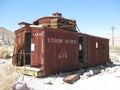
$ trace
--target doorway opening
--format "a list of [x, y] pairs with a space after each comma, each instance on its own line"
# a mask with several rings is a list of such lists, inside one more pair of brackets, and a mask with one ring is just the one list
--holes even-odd
[[85, 47], [84, 42], [84, 37], [79, 37], [79, 47], [78, 45], [79, 49], [79, 53], [78, 57], [79, 55], [78, 62], [80, 63], [84, 63], [84, 56], [85, 52], [84, 54]]
[[31, 32], [27, 32], [26, 34], [25, 32], [25, 59], [24, 64], [30, 65], [31, 53], [31, 36], [32, 36]]

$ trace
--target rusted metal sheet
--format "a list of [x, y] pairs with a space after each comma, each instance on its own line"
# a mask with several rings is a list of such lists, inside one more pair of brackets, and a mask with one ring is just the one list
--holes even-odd
[[[81, 52], [82, 50], [82, 53], [78, 52], [79, 57], [78, 60], [79, 62], [79, 67], [81, 68], [93, 66], [105, 63], [105, 62], [109, 61], [109, 40], [104, 38], [102, 38], [90, 35], [84, 34], [79, 33], [78, 37], [83, 39], [83, 46], [80, 47], [82, 47]], [[80, 45], [82, 41], [78, 43]], [[80, 59], [82, 59], [82, 61], [79, 60]], [[79, 48], [78, 49], [79, 51]]]
[[74, 70], [78, 68], [78, 41], [77, 33], [70, 32], [61, 30], [56, 30], [58, 31], [52, 30], [46, 30], [44, 31], [45, 33], [45, 57], [44, 61], [45, 67], [45, 72], [46, 74], [50, 74], [54, 73], [67, 71]]
[[42, 63], [42, 46], [43, 48], [42, 44], [43, 45], [42, 41], [43, 43], [42, 39], [43, 41], [43, 37], [41, 29], [33, 28], [32, 27], [32, 32], [31, 45], [31, 66], [37, 67], [41, 67]]
[[90, 60], [89, 66], [93, 66], [105, 63], [106, 62], [109, 60], [109, 44], [108, 46], [109, 41], [110, 40], [98, 37], [93, 36], [89, 36], [89, 45], [88, 43], [89, 47], [89, 54], [90, 52], [89, 58], [89, 62]]

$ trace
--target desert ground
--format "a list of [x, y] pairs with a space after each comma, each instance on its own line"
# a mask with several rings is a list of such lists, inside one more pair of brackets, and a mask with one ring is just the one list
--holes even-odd
[[[73, 90], [120, 90], [120, 84], [119, 86], [120, 80], [120, 53], [110, 53], [111, 58], [115, 60], [113, 60], [113, 63], [106, 63], [105, 65], [101, 65], [84, 69], [82, 69], [70, 72], [62, 73], [57, 74], [48, 76], [41, 78], [37, 78], [30, 76], [28, 76], [16, 73], [15, 71], [16, 67], [11, 65], [12, 61], [12, 58], [6, 59], [0, 59], [0, 84], [1, 88], [0, 90], [68, 90], [66, 89]], [[70, 84], [63, 81], [63, 79], [67, 76], [71, 75], [73, 74], [80, 74], [80, 79], [79, 79], [75, 82], [72, 83], [74, 84]]]

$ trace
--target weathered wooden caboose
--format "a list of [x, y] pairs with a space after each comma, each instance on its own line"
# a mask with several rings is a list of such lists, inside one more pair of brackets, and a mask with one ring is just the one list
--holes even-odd
[[[25, 70], [23, 70], [25, 74], [31, 75], [40, 76], [48, 75], [61, 72], [70, 71], [78, 69], [97, 65], [105, 63], [109, 61], [109, 40], [104, 38], [94, 36], [77, 32], [76, 27], [76, 20], [64, 19], [60, 13], [54, 13], [53, 16], [45, 17], [39, 19], [35, 21], [31, 24], [23, 22], [22, 22], [18, 24], [23, 25], [25, 26], [15, 31], [16, 37], [15, 45], [14, 50], [13, 59], [12, 61], [13, 65], [20, 66], [26, 66]], [[26, 70], [30, 67], [32, 67], [32, 69], [28, 70]]]

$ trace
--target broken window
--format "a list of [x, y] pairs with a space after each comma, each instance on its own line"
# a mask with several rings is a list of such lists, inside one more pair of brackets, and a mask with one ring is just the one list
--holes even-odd
[[97, 51], [99, 47], [99, 44], [97, 40], [96, 42], [96, 47]]

